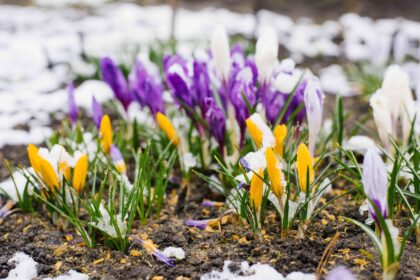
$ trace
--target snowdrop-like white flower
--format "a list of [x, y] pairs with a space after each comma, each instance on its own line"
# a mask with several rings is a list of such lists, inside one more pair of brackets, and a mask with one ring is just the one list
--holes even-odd
[[266, 27], [262, 32], [256, 44], [256, 48], [255, 61], [258, 71], [259, 79], [261, 83], [267, 83], [271, 77], [272, 73], [277, 62], [278, 48], [278, 40], [277, 35], [275, 31], [272, 27]]
[[391, 113], [389, 107], [389, 101], [388, 97], [381, 91], [383, 90], [379, 90], [370, 97], [370, 106], [372, 107], [374, 120], [381, 140], [388, 149], [389, 147], [389, 138], [388, 140], [389, 135], [392, 135], [392, 122]]
[[320, 130], [322, 125], [323, 105], [323, 99], [324, 97], [319, 80], [315, 78], [310, 80], [309, 80], [304, 92], [304, 100], [306, 111], [308, 123], [309, 131], [309, 150], [313, 156], [314, 152], [317, 136]]
[[215, 64], [216, 71], [217, 71], [221, 78], [226, 82], [229, 78], [231, 61], [229, 43], [225, 28], [221, 25], [217, 25], [215, 29], [212, 36], [211, 45], [211, 49]]

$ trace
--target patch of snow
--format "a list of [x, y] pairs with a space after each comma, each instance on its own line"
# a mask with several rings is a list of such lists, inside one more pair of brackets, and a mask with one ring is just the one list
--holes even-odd
[[174, 257], [178, 260], [186, 259], [185, 258], [185, 252], [182, 248], [176, 247], [172, 247], [172, 246], [164, 249], [162, 253], [167, 257], [170, 258]]
[[[27, 178], [19, 171], [14, 171], [16, 172], [13, 172], [12, 176], [0, 183], [0, 193], [3, 193], [15, 202], [19, 202], [19, 197], [22, 198], [27, 182]], [[33, 187], [32, 184], [28, 184], [27, 189], [28, 194], [31, 195], [33, 191]], [[29, 174], [34, 172], [32, 168], [28, 168], [28, 169], [22, 171], [28, 172]]]

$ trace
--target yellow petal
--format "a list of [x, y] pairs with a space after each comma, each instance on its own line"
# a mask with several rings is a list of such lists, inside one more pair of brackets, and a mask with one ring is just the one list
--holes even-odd
[[263, 176], [263, 171], [261, 168], [258, 172], [258, 175], [254, 173], [251, 179], [250, 194], [250, 198], [251, 202], [254, 206], [258, 213], [259, 209], [260, 210], [262, 202], [263, 190], [263, 180], [261, 179]]
[[101, 142], [102, 147], [106, 153], [108, 153], [112, 144], [113, 139], [113, 134], [111, 122], [109, 117], [106, 113], [102, 118], [100, 126]]
[[41, 176], [46, 185], [52, 190], [58, 189], [60, 185], [58, 177], [53, 167], [50, 163], [50, 162], [41, 157], [38, 157], [38, 160], [40, 171]]
[[159, 112], [158, 112], [156, 116], [156, 119], [158, 124], [161, 129], [167, 136], [174, 145], [177, 146], [179, 142], [179, 139], [175, 129], [172, 124], [170, 120], [163, 114]]
[[262, 144], [263, 134], [261, 130], [258, 127], [251, 119], [252, 118], [248, 118], [246, 121], [246, 123], [249, 133], [251, 136], [255, 144], [258, 148], [260, 148]]
[[287, 126], [283, 124], [284, 125], [277, 125], [274, 130], [274, 134], [276, 142], [274, 150], [277, 155], [281, 158], [283, 158], [283, 147], [284, 141], [287, 135]]
[[272, 149], [267, 147], [266, 151], [266, 155], [267, 171], [269, 176], [270, 182], [270, 186], [275, 195], [279, 198], [281, 198], [283, 194], [283, 190], [284, 190], [281, 180], [281, 171], [279, 167], [278, 166], [278, 161]]
[[[313, 183], [314, 179], [313, 163], [310, 152], [306, 145], [302, 143], [302, 144], [299, 145], [297, 153], [297, 169], [299, 181], [299, 183], [301, 191], [306, 192], [306, 188], [308, 184], [309, 185]], [[309, 183], [307, 182], [307, 178], [309, 178]]]
[[27, 149], [28, 153], [28, 157], [31, 165], [32, 167], [36, 172], [36, 173], [40, 174], [39, 157], [38, 152], [38, 148], [32, 144], [30, 144]]
[[126, 165], [124, 161], [119, 161], [121, 162], [118, 162], [115, 166], [117, 170], [120, 174], [125, 174], [127, 169], [126, 170]]
[[88, 159], [87, 155], [83, 155], [78, 160], [74, 169], [73, 180], [73, 188], [79, 193], [82, 191], [86, 181], [88, 166]]

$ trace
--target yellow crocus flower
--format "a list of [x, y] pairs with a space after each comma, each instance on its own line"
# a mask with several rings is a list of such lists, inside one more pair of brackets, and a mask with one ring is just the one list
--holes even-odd
[[108, 153], [113, 142], [113, 134], [111, 122], [109, 117], [106, 113], [102, 118], [100, 126], [101, 142], [102, 147], [106, 153]]
[[163, 114], [159, 112], [156, 115], [156, 119], [158, 124], [160, 128], [167, 136], [172, 143], [176, 146], [179, 144], [179, 138], [175, 129], [170, 120]]
[[31, 144], [29, 144], [27, 149], [28, 153], [28, 157], [31, 165], [33, 169], [34, 169], [36, 173], [40, 174], [39, 157], [38, 153], [38, 149], [35, 145]]
[[69, 165], [65, 162], [60, 162], [59, 167], [60, 171], [64, 174], [65, 179], [68, 181], [70, 180], [71, 173], [71, 169]]
[[82, 191], [86, 180], [88, 168], [88, 158], [86, 154], [83, 154], [79, 159], [76, 164], [74, 169], [73, 180], [73, 188], [79, 193]]
[[261, 207], [263, 194], [263, 180], [261, 179], [263, 176], [263, 169], [259, 169], [258, 171], [258, 175], [254, 173], [251, 179], [250, 192], [250, 198], [251, 202], [254, 206], [258, 213]]
[[41, 176], [46, 185], [52, 190], [58, 189], [60, 186], [59, 179], [53, 167], [50, 163], [50, 162], [45, 159], [41, 157], [38, 157], [38, 162]]
[[[313, 161], [310, 153], [308, 147], [304, 144], [303, 143], [299, 145], [297, 152], [297, 168], [299, 183], [301, 191], [306, 192], [306, 189], [307, 185], [313, 184], [314, 178]], [[307, 182], [308, 175], [309, 173], [309, 182]]]
[[246, 125], [251, 136], [254, 142], [258, 149], [261, 147], [263, 138], [263, 134], [261, 130], [258, 127], [251, 119], [252, 118], [248, 118], [246, 121]]
[[269, 176], [271, 189], [277, 197], [279, 199], [282, 197], [284, 190], [281, 179], [281, 170], [279, 167], [278, 161], [272, 149], [267, 147], [266, 152], [266, 157], [267, 171]]
[[284, 125], [277, 125], [274, 130], [275, 143], [274, 152], [281, 158], [283, 158], [283, 147], [284, 141], [287, 135], [287, 126], [283, 124]]

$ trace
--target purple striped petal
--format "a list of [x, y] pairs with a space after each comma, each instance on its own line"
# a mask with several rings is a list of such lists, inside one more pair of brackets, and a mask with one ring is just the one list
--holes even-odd
[[92, 100], [92, 116], [93, 122], [94, 122], [97, 129], [99, 129], [103, 115], [102, 107], [100, 103], [97, 101], [95, 97], [93, 97]]

